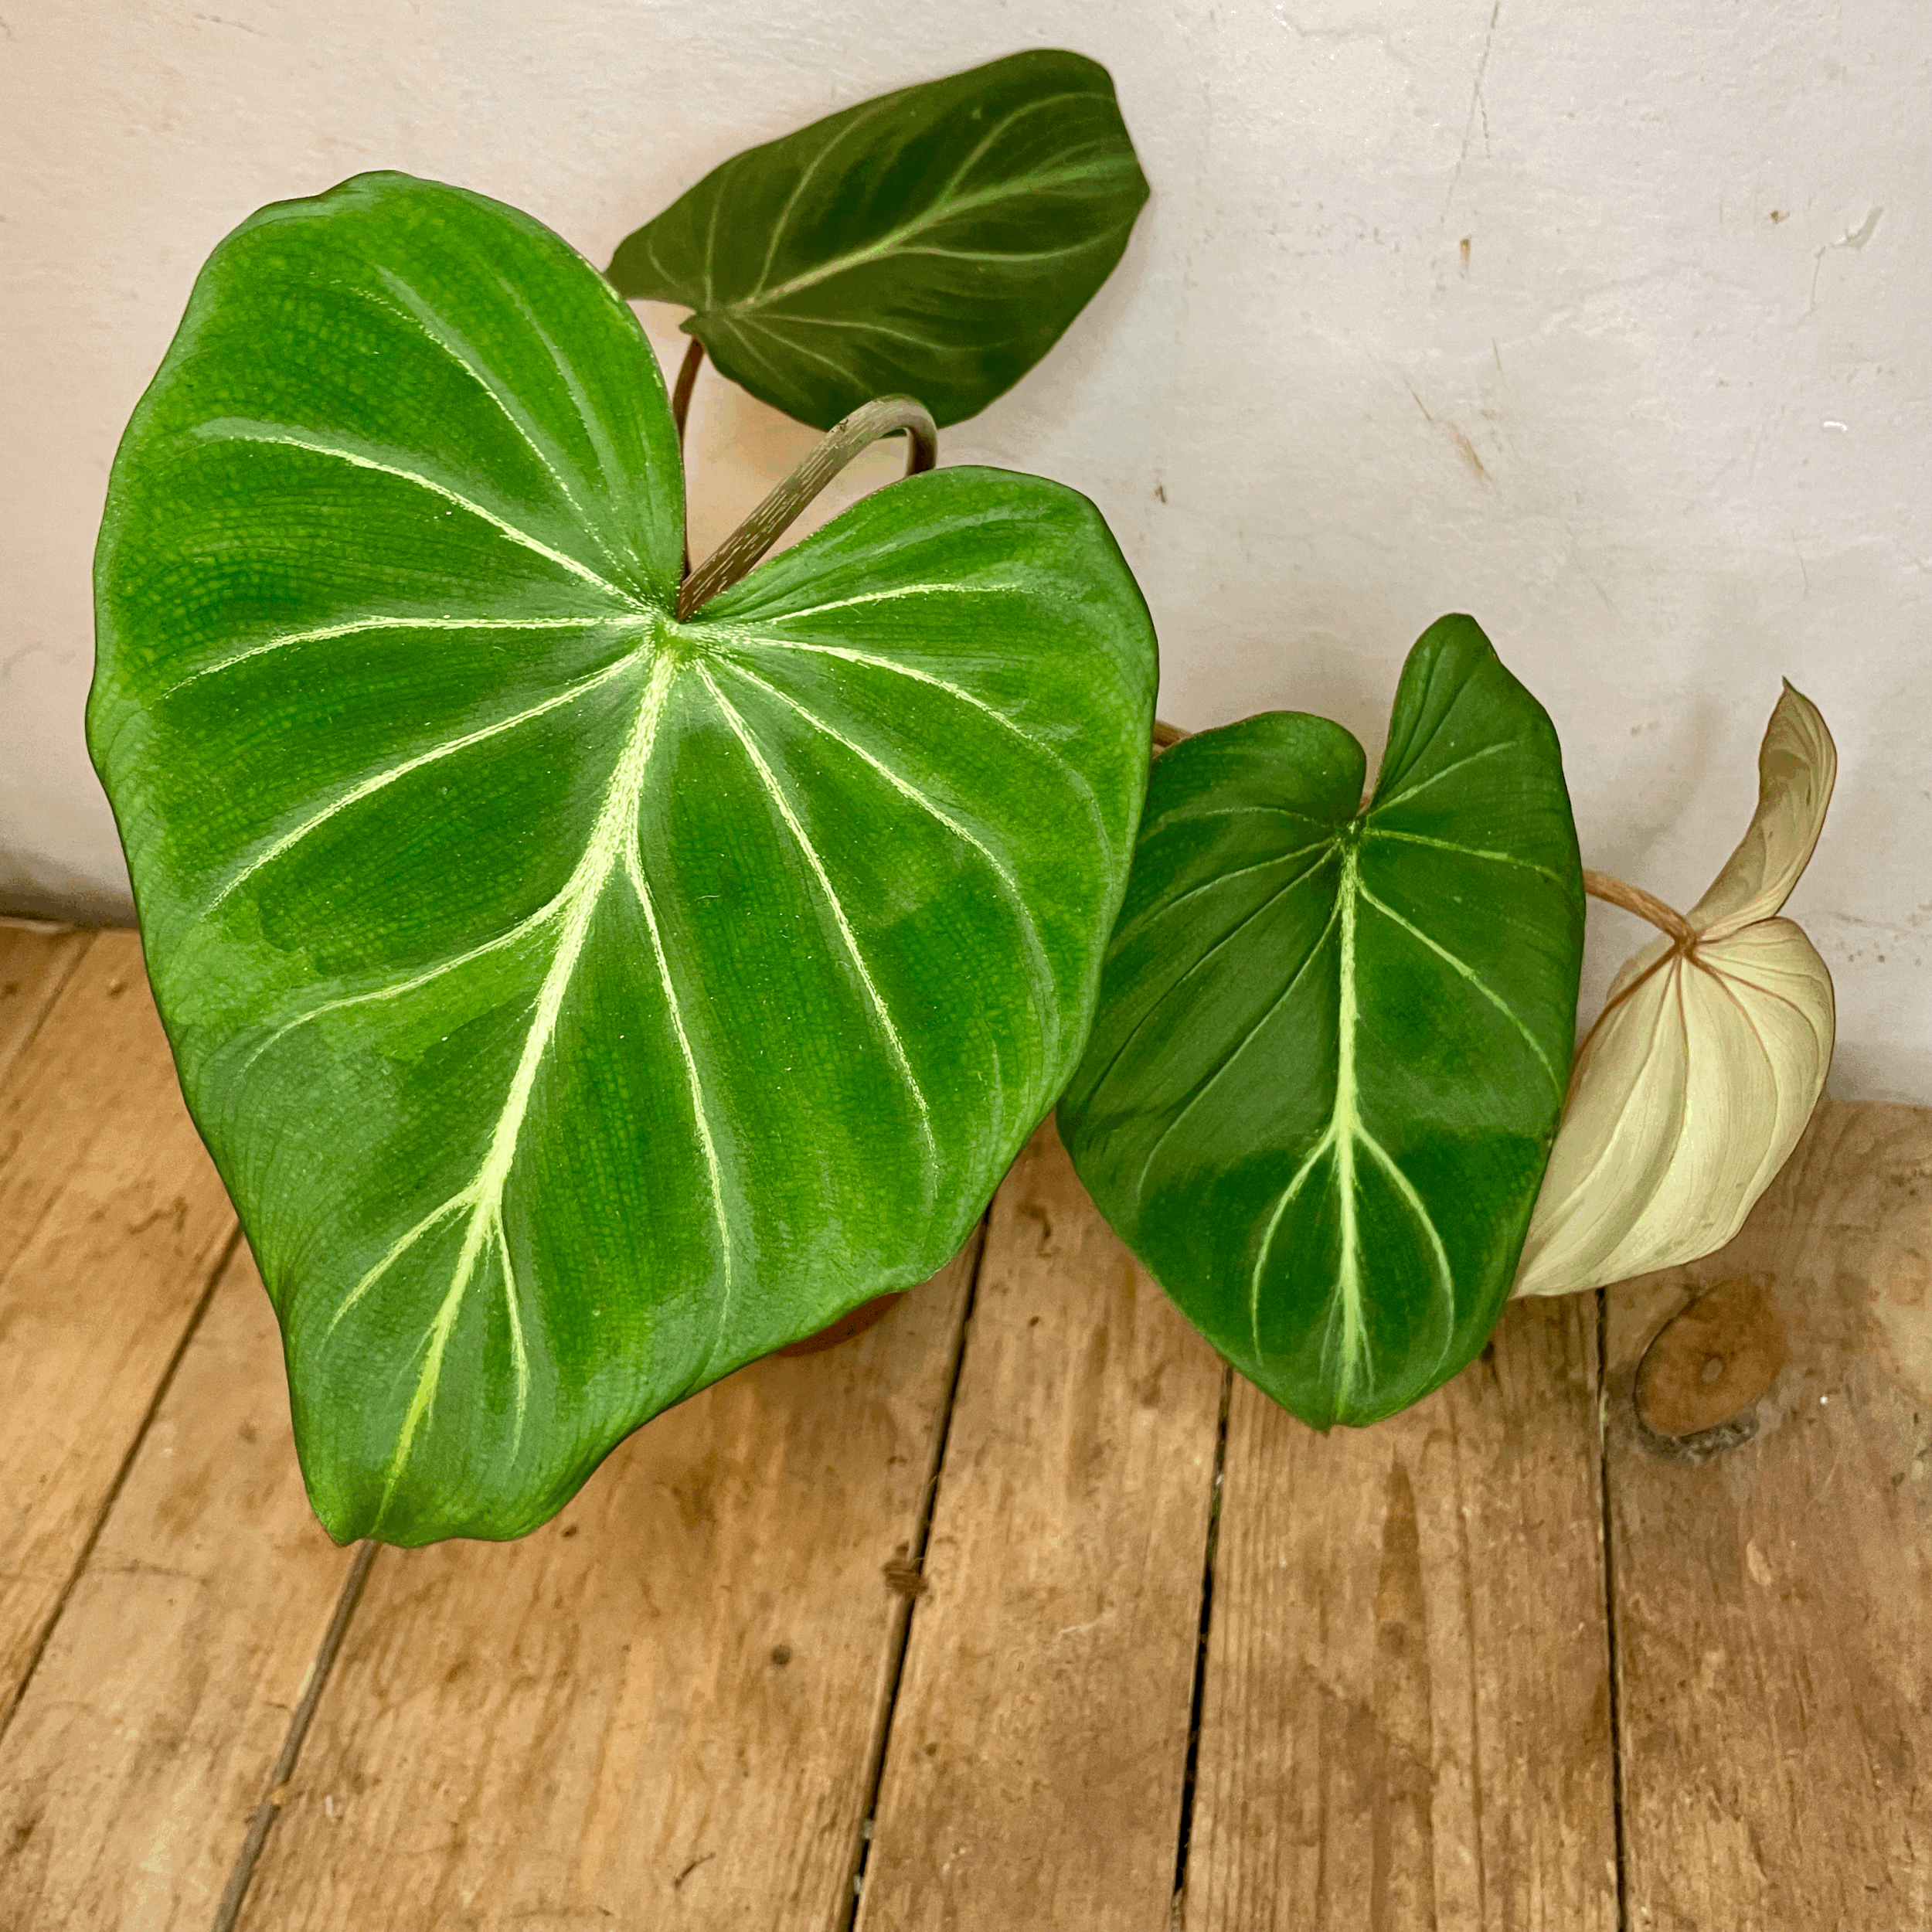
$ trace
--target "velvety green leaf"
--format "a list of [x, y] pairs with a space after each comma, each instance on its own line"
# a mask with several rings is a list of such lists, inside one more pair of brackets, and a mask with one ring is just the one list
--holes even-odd
[[660, 376], [632, 315], [596, 272], [529, 219], [460, 190], [382, 175], [257, 214], [216, 252], [117, 461], [98, 562], [99, 659], [89, 730], [127, 845], [151, 973], [190, 1104], [235, 1198], [284, 1329], [300, 1448], [316, 1509], [337, 1536], [514, 1536], [556, 1511], [619, 1437], [666, 1405], [879, 1293], [919, 1282], [948, 1258], [1073, 1066], [1084, 1036], [1144, 787], [1155, 658], [1145, 609], [1097, 512], [1063, 487], [988, 470], [937, 471], [885, 488], [678, 624], [682, 478]]
[[1542, 708], [1504, 668], [1471, 619], [1450, 617], [1430, 628], [1413, 651], [1400, 685], [1382, 775], [1363, 809], [1364, 752], [1340, 726], [1300, 713], [1270, 713], [1185, 740], [1156, 766], [1123, 916], [1108, 954], [1093, 1039], [1059, 1114], [1073, 1163], [1104, 1214], [1216, 1348], [1274, 1399], [1317, 1426], [1373, 1421], [1413, 1402], [1478, 1350], [1502, 1308], [1559, 1118], [1573, 1036], [1584, 908], [1580, 869], [1556, 737]]
[[1114, 267], [1148, 192], [1105, 69], [1076, 53], [1026, 52], [944, 80], [888, 94], [733, 157], [619, 246], [608, 273], [624, 295], [683, 304], [696, 311], [685, 323], [725, 374], [777, 408], [824, 428], [881, 393], [910, 393], [944, 426], [975, 414], [1012, 385], [1052, 346]]

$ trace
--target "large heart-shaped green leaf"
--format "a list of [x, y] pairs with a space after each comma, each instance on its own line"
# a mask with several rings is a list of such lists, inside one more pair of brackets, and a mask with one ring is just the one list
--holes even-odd
[[596, 272], [531, 219], [459, 190], [380, 175], [258, 213], [217, 250], [117, 460], [98, 561], [99, 654], [90, 738], [125, 839], [153, 978], [189, 1102], [233, 1194], [284, 1328], [301, 1453], [318, 1512], [337, 1536], [514, 1536], [554, 1512], [624, 1433], [702, 1384], [944, 1264], [1078, 1058], [1143, 794], [1155, 658], [1145, 608], [1097, 512], [1063, 487], [987, 470], [938, 471], [888, 487], [678, 624], [682, 480], [660, 376], [633, 316]]
[[1379, 783], [1363, 808], [1364, 752], [1340, 726], [1300, 713], [1269, 713], [1184, 741], [1156, 767], [1121, 922], [1110, 948], [1092, 1042], [1059, 1114], [1074, 1164], [1102, 1212], [1216, 1348], [1274, 1398], [1315, 1425], [1372, 1421], [1406, 1406], [1453, 1373], [1481, 1347], [1502, 1306], [1558, 1122], [1573, 1045], [1583, 927], [1581, 869], [1556, 736], [1546, 716], [1467, 617], [1448, 617], [1423, 635], [1403, 673]]
[[920, 399], [941, 426], [973, 415], [1017, 382], [1050, 348], [1114, 269], [1148, 192], [1104, 67], [1071, 52], [1025, 52], [944, 80], [888, 94], [733, 157], [619, 246], [608, 273], [625, 296], [682, 304], [695, 311], [685, 323], [725, 374], [781, 410], [825, 428], [874, 396], [903, 390]]

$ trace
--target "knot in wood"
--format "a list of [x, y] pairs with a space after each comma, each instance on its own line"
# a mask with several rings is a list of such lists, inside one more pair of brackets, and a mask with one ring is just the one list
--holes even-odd
[[1783, 1325], [1762, 1281], [1740, 1275], [1720, 1282], [1675, 1315], [1653, 1337], [1639, 1364], [1633, 1396], [1641, 1437], [1658, 1452], [1699, 1461], [1741, 1445], [1758, 1431], [1760, 1405], [1770, 1392], [1789, 1355]]

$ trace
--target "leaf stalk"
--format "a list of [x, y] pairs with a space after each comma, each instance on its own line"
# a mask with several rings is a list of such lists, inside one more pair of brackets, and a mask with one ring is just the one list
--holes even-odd
[[704, 358], [705, 349], [702, 342], [694, 335], [690, 341], [678, 372], [670, 403], [679, 451], [682, 452], [687, 419], [696, 381]]
[[1697, 934], [1684, 917], [1645, 889], [1586, 866], [1582, 876], [1587, 894], [1638, 915], [1673, 939], [1680, 947], [1687, 949], [1696, 944]]
[[[693, 335], [682, 359], [672, 392], [671, 404], [677, 445], [681, 461], [684, 457], [686, 423], [696, 381], [706, 353], [702, 342]], [[692, 569], [687, 516], [683, 544], [681, 580], [689, 578]]]
[[675, 613], [679, 621], [688, 621], [702, 606], [747, 574], [801, 513], [865, 447], [886, 436], [904, 432], [909, 438], [907, 477], [929, 471], [937, 464], [937, 432], [927, 407], [910, 396], [878, 398], [850, 413], [824, 436], [794, 471], [770, 492], [733, 534], [683, 581]]

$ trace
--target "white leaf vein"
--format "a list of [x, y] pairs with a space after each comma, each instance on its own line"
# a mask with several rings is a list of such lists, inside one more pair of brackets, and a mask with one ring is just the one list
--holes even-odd
[[881, 995], [821, 859], [744, 722], [702, 663], [696, 670], [733, 733], [738, 739], [818, 883], [901, 1083], [913, 1104], [927, 1151], [926, 1176], [930, 1192], [937, 1185], [937, 1148], [928, 1100], [913, 1073], [903, 1039]]
[[536, 459], [609, 563], [621, 572], [623, 564], [589, 512], [563, 468], [568, 458], [539, 433], [528, 412], [481, 363], [459, 330], [402, 277], [379, 264], [376, 272], [385, 287], [403, 305], [398, 318], [412, 323], [417, 333], [462, 370], [493, 406]]
[[1566, 1084], [1544, 1048], [1520, 1015], [1470, 964], [1390, 906], [1358, 879], [1357, 889], [1362, 899], [1452, 968], [1510, 1022], [1527, 1044], [1560, 1098]]
[[1561, 887], [1565, 883], [1553, 870], [1509, 852], [1474, 848], [1454, 842], [1396, 830], [1376, 825], [1371, 818], [1365, 828], [1365, 837], [1396, 841], [1525, 870]]
[[[895, 660], [848, 647], [761, 635], [755, 631], [734, 629], [732, 641], [735, 647], [824, 655], [901, 676], [940, 692], [981, 715], [1060, 770], [1081, 798], [1095, 827], [1103, 850], [1111, 859], [1117, 847], [1091, 783], [1074, 764], [1047, 742], [1029, 733], [1005, 713], [954, 682]], [[811, 607], [812, 611], [839, 608], [845, 605], [879, 601], [903, 593], [877, 594]], [[906, 590], [937, 590], [947, 587], [914, 585]], [[777, 624], [789, 614], [809, 614], [804, 611], [760, 620]]]
[[252, 876], [343, 812], [418, 770], [510, 731], [575, 702], [634, 668], [635, 654], [626, 654], [602, 670], [509, 717], [443, 741], [374, 774], [336, 796], [320, 810], [258, 852], [222, 886], [204, 908], [204, 917], [214, 912]]
[[834, 258], [732, 306], [736, 313], [767, 306], [845, 272], [896, 253], [912, 237], [960, 216], [1022, 193], [1125, 175], [1128, 165], [1121, 158], [1042, 171], [934, 204], [928, 211], [863, 247]]
[[637, 626], [644, 620], [634, 616], [503, 618], [374, 615], [333, 624], [281, 634], [259, 641], [223, 659], [197, 668], [156, 693], [157, 703], [206, 677], [218, 675], [251, 660], [285, 648], [385, 630], [465, 632], [481, 630], [531, 631]]
[[1051, 1060], [1056, 1031], [1053, 1018], [1057, 1003], [1057, 985], [1040, 928], [1016, 877], [1006, 862], [980, 838], [883, 759], [832, 725], [789, 693], [728, 657], [721, 655], [713, 661], [718, 667], [752, 684], [785, 706], [813, 729], [857, 757], [918, 808], [978, 854], [997, 879], [1028, 951], [1032, 968], [1036, 1012], [1042, 1054]]
[[889, 94], [855, 111], [849, 122], [824, 141], [810, 161], [798, 174], [791, 189], [770, 226], [766, 253], [752, 284], [752, 294], [764, 288], [781, 241], [804, 190], [825, 160], [849, 136], [860, 130], [883, 111], [889, 111], [898, 104], [896, 97]]
[[[563, 895], [563, 910], [555, 951], [536, 996], [524, 1043], [481, 1162], [473, 1179], [398, 1240], [338, 1305], [328, 1327], [330, 1334], [423, 1235], [454, 1214], [468, 1214], [464, 1241], [425, 1341], [421, 1362], [387, 1467], [376, 1524], [386, 1515], [421, 1429], [431, 1417], [447, 1344], [485, 1249], [495, 1248], [508, 1267], [508, 1243], [502, 1233], [503, 1201], [539, 1073], [549, 1049], [597, 909], [635, 834], [639, 797], [674, 672], [672, 661], [663, 658], [655, 665], [583, 854]], [[521, 1440], [528, 1394], [528, 1366], [520, 1318], [512, 1306], [511, 1329], [518, 1376], [512, 1455]], [[514, 1304], [515, 1281], [509, 1277], [505, 1291]]]
[[[1318, 858], [1294, 875], [1244, 914], [1223, 934], [1189, 964], [1149, 1005], [1111, 1054], [1105, 1067], [1088, 1085], [1089, 1094], [1097, 1095], [1113, 1075], [1115, 1069], [1141, 1035], [1162, 1013], [1165, 1003], [1252, 923], [1268, 912], [1290, 893], [1318, 870], [1324, 860]], [[1333, 842], [1308, 849], [1327, 853]]]
[[628, 610], [640, 615], [649, 614], [645, 606], [631, 594], [573, 556], [557, 549], [481, 503], [440, 481], [399, 464], [384, 461], [362, 451], [314, 436], [301, 434], [284, 425], [230, 417], [197, 425], [193, 433], [205, 440], [248, 443], [290, 447], [394, 478], [429, 492], [488, 523], [516, 544], [544, 558], [609, 595]]
[[709, 1361], [714, 1360], [723, 1342], [736, 1287], [733, 1246], [724, 1196], [721, 1168], [702, 1082], [675, 986], [652, 896], [634, 838], [624, 850], [624, 864], [628, 880], [644, 916], [655, 964], [665, 996], [668, 1013], [683, 1063], [690, 1093], [695, 1131], [705, 1166], [714, 1223], [719, 1240], [723, 1284]]
[[1492, 743], [1430, 774], [1417, 782], [1383, 799], [1376, 799], [1370, 809], [1379, 813], [1410, 801], [1438, 783], [1475, 764], [1513, 750], [1515, 747], [1507, 743]]
[[1148, 1175], [1162, 1145], [1199, 1103], [1230, 1068], [1290, 998], [1320, 952], [1341, 917], [1338, 900], [1323, 928], [1287, 981], [1282, 990], [1246, 1031], [1233, 1048], [1224, 1055], [1155, 1138], [1142, 1165], [1136, 1185], [1136, 1196], [1144, 1195]]

